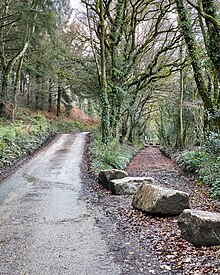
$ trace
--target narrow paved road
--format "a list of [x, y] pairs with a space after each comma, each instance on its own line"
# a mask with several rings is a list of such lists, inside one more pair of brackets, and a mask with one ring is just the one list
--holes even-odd
[[58, 140], [46, 148], [15, 173], [0, 183], [0, 275], [21, 275], [57, 275], [88, 275], [116, 275], [120, 273], [119, 267], [114, 264], [112, 255], [109, 252], [106, 244], [102, 237], [100, 229], [96, 226], [92, 210], [87, 207], [83, 199], [81, 187], [80, 167], [82, 162], [82, 157], [86, 133], [74, 134], [65, 134], [60, 136]]

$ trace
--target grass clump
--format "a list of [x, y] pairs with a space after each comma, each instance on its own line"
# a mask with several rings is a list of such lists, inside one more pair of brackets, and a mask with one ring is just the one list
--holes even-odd
[[43, 115], [39, 114], [36, 114], [25, 117], [24, 115], [23, 119], [20, 119], [15, 122], [6, 122], [0, 125], [0, 167], [2, 168], [9, 165], [13, 164], [17, 160], [24, 156], [33, 152], [43, 143], [52, 136], [56, 132], [53, 128]]
[[51, 123], [52, 127], [54, 128], [56, 132], [65, 133], [75, 132], [75, 131], [79, 130], [84, 129], [84, 125], [80, 124], [82, 123], [76, 123], [78, 122], [73, 120], [67, 119], [59, 119], [55, 120], [52, 120]]
[[102, 143], [101, 135], [97, 134], [93, 135], [92, 136], [90, 147], [89, 150], [91, 158], [91, 162], [92, 170], [95, 174], [98, 174], [100, 170], [111, 169], [124, 169], [129, 162], [132, 157], [137, 150], [137, 148], [119, 142], [118, 139], [113, 139], [106, 144]]

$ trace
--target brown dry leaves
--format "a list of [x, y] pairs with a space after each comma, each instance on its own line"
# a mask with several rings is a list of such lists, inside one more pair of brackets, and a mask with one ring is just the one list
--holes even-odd
[[[190, 243], [181, 238], [180, 231], [177, 224], [177, 217], [157, 217], [147, 216], [139, 211], [131, 209], [127, 214], [128, 219], [137, 226], [145, 227], [151, 236], [153, 236], [154, 252], [163, 259], [165, 265], [159, 266], [163, 269], [166, 269], [168, 273], [172, 274], [172, 270], [177, 270], [182, 274], [220, 274], [220, 247], [205, 247], [197, 248]], [[188, 192], [190, 195], [190, 201], [191, 207], [203, 210], [220, 212], [219, 204], [210, 200], [208, 196], [208, 186], [198, 186], [195, 178], [185, 175], [181, 169], [174, 162], [163, 155], [158, 148], [150, 147], [144, 149], [134, 157], [128, 168], [129, 175], [142, 176], [152, 176], [159, 182], [165, 186]]]
[[[89, 189], [88, 198], [88, 203], [92, 205], [97, 212], [99, 216], [96, 221], [101, 230], [110, 250], [114, 255], [115, 261], [120, 264], [122, 274], [130, 275], [163, 274], [205, 275], [206, 274], [220, 274], [219, 264], [220, 262], [220, 247], [206, 247], [196, 248], [192, 244], [181, 238], [180, 231], [177, 224], [177, 217], [164, 217], [150, 216], [132, 208], [131, 204], [132, 196], [115, 196], [105, 189], [92, 179], [87, 178], [85, 187]], [[220, 212], [219, 204], [211, 201], [208, 196], [208, 188], [205, 186], [200, 186], [196, 184], [196, 178], [185, 174], [174, 162], [164, 156], [158, 148], [150, 147], [144, 149], [134, 157], [127, 169], [131, 176], [150, 176], [165, 186], [190, 193], [190, 203], [192, 208]], [[89, 158], [87, 153], [85, 159], [88, 168], [89, 164]], [[91, 178], [91, 173], [86, 175]]]

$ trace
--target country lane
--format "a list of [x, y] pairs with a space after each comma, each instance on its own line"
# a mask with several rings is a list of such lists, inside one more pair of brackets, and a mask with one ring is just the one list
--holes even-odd
[[54, 142], [42, 150], [37, 154], [27, 163], [16, 172], [1, 182], [0, 183], [0, 275], [34, 275], [38, 274], [43, 275], [93, 275], [97, 274], [102, 275], [115, 275], [120, 274], [120, 269], [114, 262], [113, 256], [108, 250], [107, 245], [101, 234], [100, 230], [95, 223], [95, 218], [92, 209], [89, 209], [83, 198], [81, 171], [83, 152], [85, 141], [86, 133], [81, 133], [77, 134], [63, 134]]

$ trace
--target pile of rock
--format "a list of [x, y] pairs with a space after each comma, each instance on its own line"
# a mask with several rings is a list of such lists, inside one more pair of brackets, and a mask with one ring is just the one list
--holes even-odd
[[100, 171], [98, 178], [98, 182], [104, 187], [111, 191], [113, 194], [118, 195], [131, 195], [135, 193], [140, 185], [144, 183], [155, 184], [156, 184], [153, 178], [147, 177], [129, 177], [126, 171], [125, 171], [113, 169], [111, 170], [104, 170]]
[[144, 183], [154, 184], [154, 179], [149, 177], [126, 177], [122, 179], [117, 179], [111, 180], [112, 193], [116, 195], [131, 195], [135, 193], [137, 191], [138, 187]]
[[116, 195], [133, 195], [132, 206], [148, 214], [167, 215], [179, 215], [178, 222], [182, 237], [191, 242], [197, 246], [203, 246], [220, 245], [220, 214], [197, 210], [193, 209], [189, 209], [189, 195], [182, 191], [165, 188], [156, 183], [153, 178], [147, 177], [129, 177], [126, 171], [113, 169], [111, 170], [104, 170], [99, 172], [98, 182], [106, 188]]
[[112, 192], [112, 185], [111, 181], [116, 179], [120, 179], [124, 178], [128, 176], [128, 173], [126, 171], [114, 169], [110, 169], [112, 170], [103, 170], [99, 172], [98, 179], [99, 184], [100, 184], [107, 189], [111, 190]]

